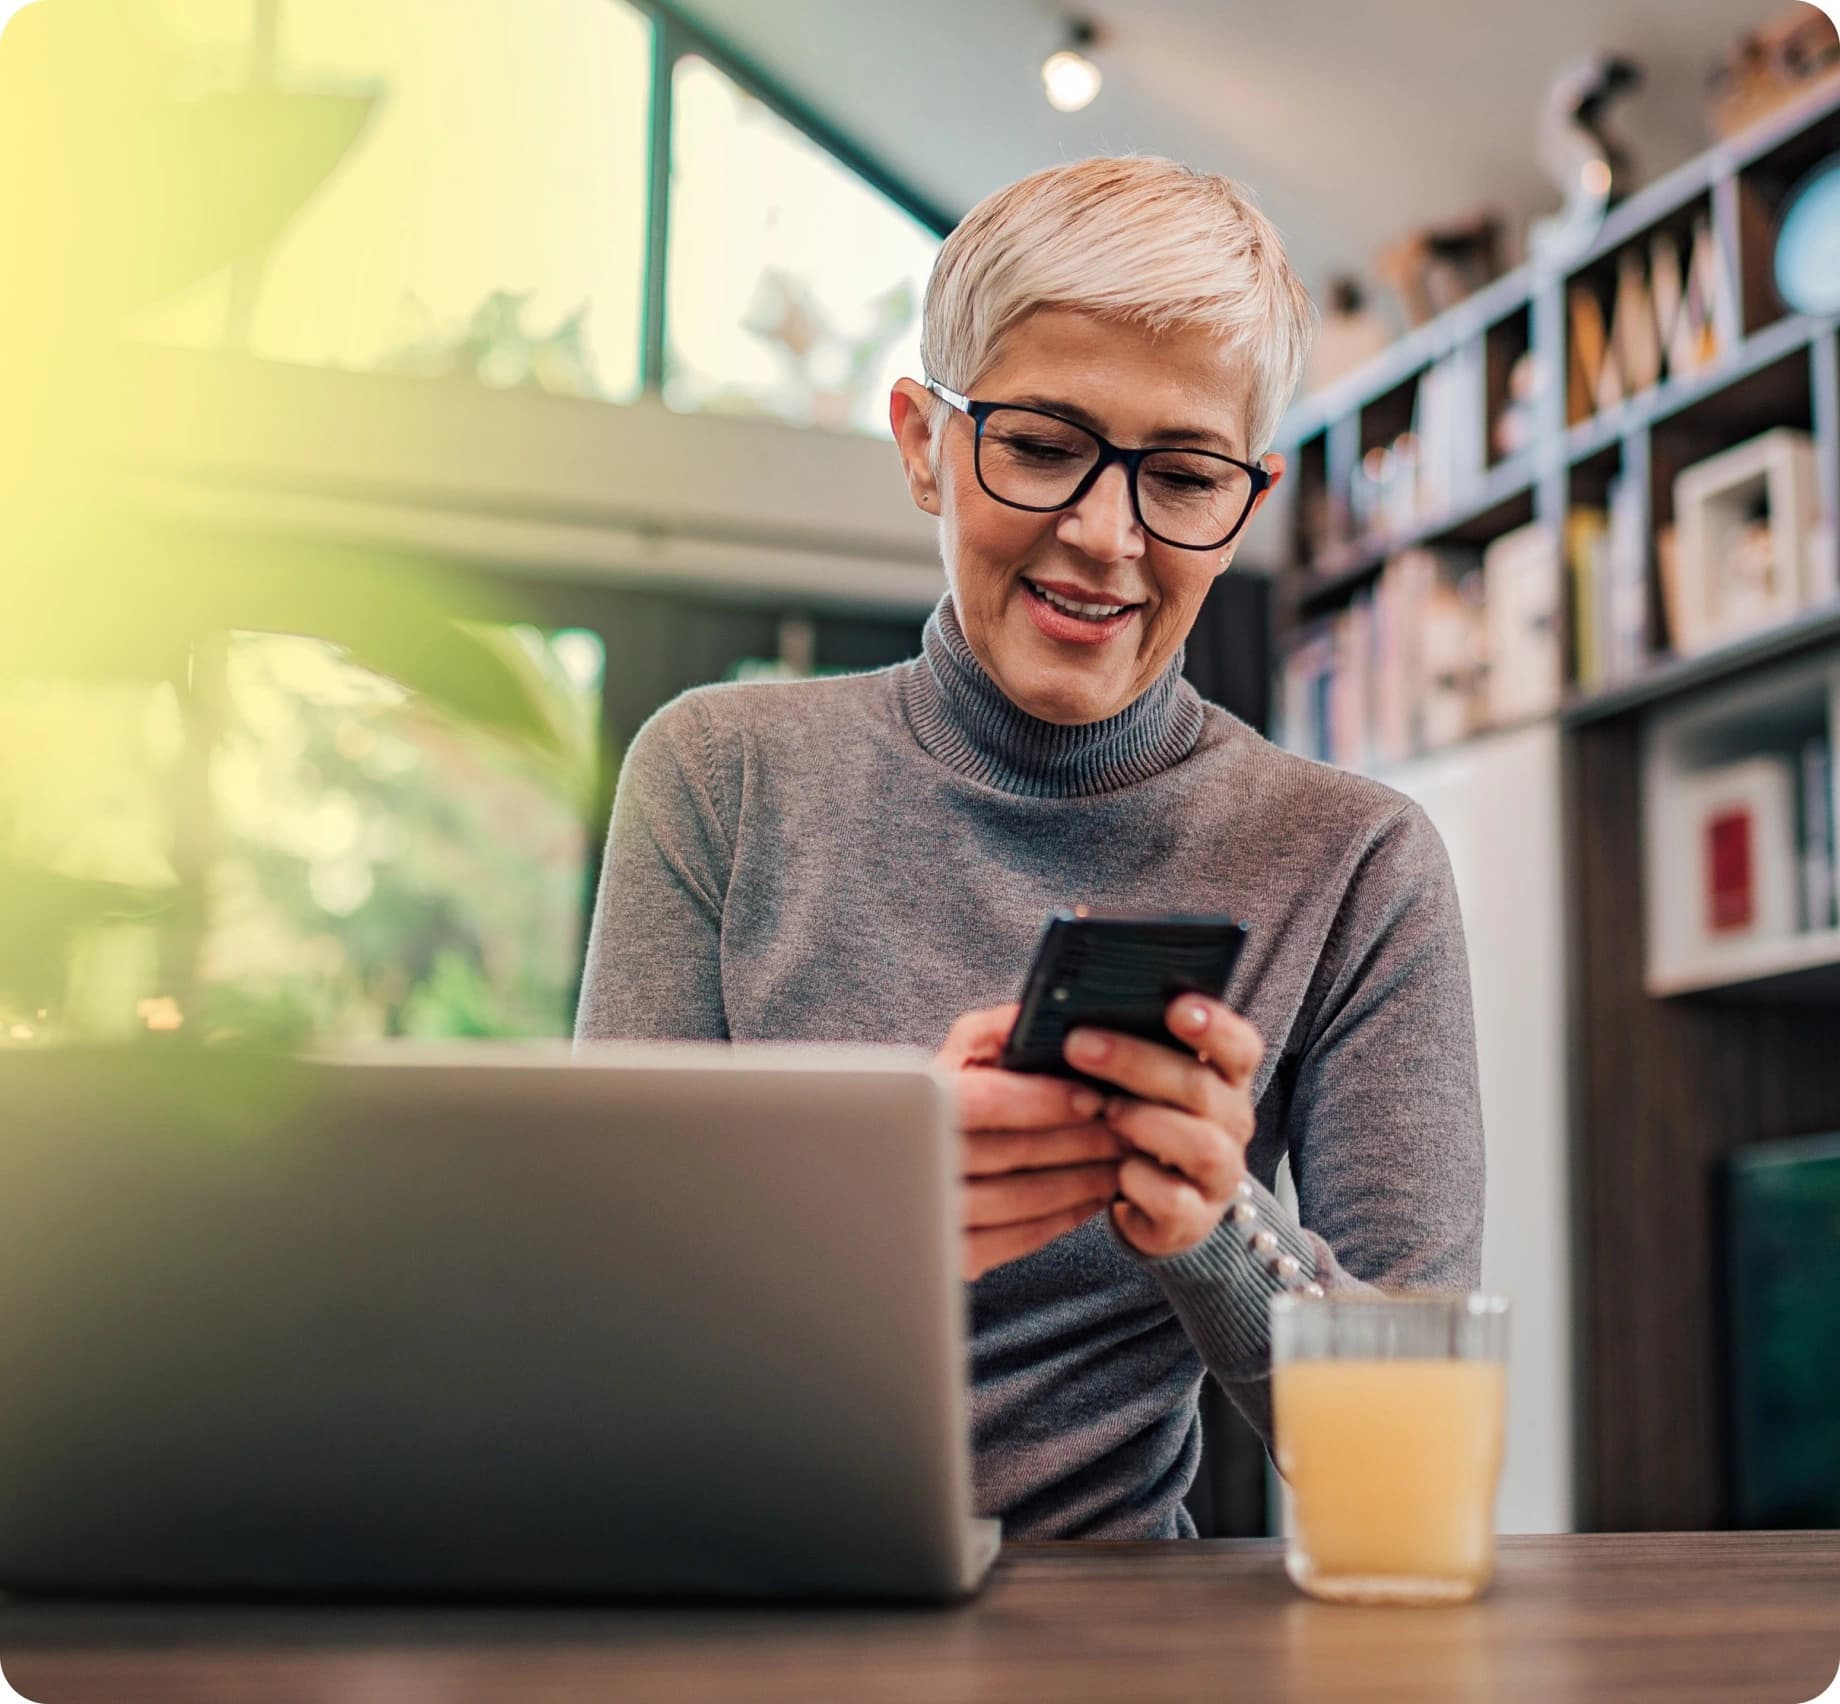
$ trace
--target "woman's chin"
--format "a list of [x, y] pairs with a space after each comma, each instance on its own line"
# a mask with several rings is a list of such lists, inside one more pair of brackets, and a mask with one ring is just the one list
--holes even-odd
[[1115, 701], [1120, 695], [1097, 669], [1087, 672], [1074, 665], [1062, 663], [1041, 666], [1024, 665], [1017, 673], [1014, 689], [1008, 693], [1021, 709], [1040, 720], [1063, 725], [1083, 724], [1105, 719], [1121, 707]]

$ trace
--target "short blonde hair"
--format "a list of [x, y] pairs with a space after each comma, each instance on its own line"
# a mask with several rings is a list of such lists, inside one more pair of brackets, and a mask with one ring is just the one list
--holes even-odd
[[[1255, 206], [1250, 192], [1232, 180], [1154, 156], [1093, 157], [1040, 170], [987, 196], [951, 231], [934, 263], [925, 297], [920, 351], [928, 377], [967, 393], [996, 360], [1004, 333], [1040, 307], [1077, 309], [1158, 332], [1179, 327], [1215, 329], [1230, 352], [1243, 357], [1249, 381], [1245, 401], [1250, 458], [1267, 450], [1300, 379], [1316, 327], [1316, 309], [1291, 267], [1276, 229]], [[934, 458], [949, 405], [935, 398], [932, 415]]]

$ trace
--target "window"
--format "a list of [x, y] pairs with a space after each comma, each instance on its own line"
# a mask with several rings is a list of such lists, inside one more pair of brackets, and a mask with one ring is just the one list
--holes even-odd
[[[200, 979], [204, 1019], [214, 1033], [267, 1039], [373, 1039], [391, 1036], [531, 1036], [568, 1034], [584, 937], [588, 831], [575, 777], [455, 720], [312, 638], [248, 633], [233, 635], [224, 656], [226, 717], [210, 780], [215, 842]], [[576, 630], [548, 636], [520, 627], [516, 636], [542, 659], [589, 726], [596, 720], [603, 653], [598, 637]]]
[[804, 135], [699, 56], [679, 58], [674, 75], [671, 199], [667, 269], [665, 401], [676, 409], [768, 413], [796, 423], [886, 433], [887, 394], [896, 376], [918, 374], [919, 309], [938, 240]]
[[[587, 923], [591, 780], [576, 767], [471, 727], [313, 638], [239, 631], [193, 654], [204, 699], [188, 713], [172, 685], [21, 680], [0, 688], [0, 718], [13, 758], [0, 773], [0, 1045], [184, 1027], [189, 1035], [296, 1045], [421, 1036], [567, 1036]], [[598, 722], [604, 650], [592, 632], [508, 630], [535, 658], [590, 749]]]
[[[255, 355], [289, 362], [471, 376], [491, 385], [537, 384], [551, 390], [626, 401], [639, 390], [648, 152], [651, 23], [622, 0], [519, 0], [519, 4], [457, 5], [451, 0], [279, 0], [273, 76], [282, 88], [368, 94], [375, 102], [364, 132], [265, 257], [249, 264], [240, 328], [227, 272], [149, 315], [142, 334], [187, 343], [245, 340]], [[221, 62], [225, 28], [208, 39], [182, 38], [201, 61]]]

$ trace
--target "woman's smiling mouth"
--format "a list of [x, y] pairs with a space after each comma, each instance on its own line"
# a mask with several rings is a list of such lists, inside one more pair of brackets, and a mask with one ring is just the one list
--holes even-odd
[[1102, 600], [1077, 585], [1061, 582], [1041, 582], [1023, 579], [1024, 601], [1033, 622], [1046, 636], [1066, 642], [1081, 644], [1099, 644], [1123, 631], [1142, 604]]

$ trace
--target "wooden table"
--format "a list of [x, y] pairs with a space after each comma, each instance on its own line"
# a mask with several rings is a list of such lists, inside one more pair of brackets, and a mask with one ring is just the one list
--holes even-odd
[[795, 1701], [800, 1704], [904, 1704], [1043, 1701], [1288, 1700], [1462, 1701], [1798, 1704], [1822, 1694], [1840, 1668], [1840, 1532], [1505, 1538], [1493, 1590], [1475, 1604], [1439, 1609], [1366, 1609], [1315, 1604], [1289, 1587], [1275, 1540], [1009, 1546], [981, 1598], [953, 1609], [583, 1609], [135, 1606], [0, 1602], [0, 1666], [18, 1692], [40, 1704], [547, 1704], [562, 1700]]

